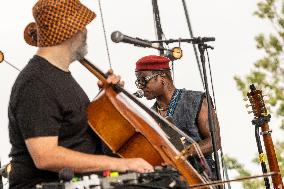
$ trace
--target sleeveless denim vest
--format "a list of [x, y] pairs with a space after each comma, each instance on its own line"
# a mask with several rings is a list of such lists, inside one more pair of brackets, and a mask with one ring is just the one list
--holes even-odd
[[[197, 126], [198, 116], [199, 112], [201, 108], [202, 102], [205, 97], [205, 93], [204, 93], [200, 91], [195, 91], [183, 89], [176, 89], [180, 91], [180, 96], [178, 96], [178, 100], [173, 99], [174, 95], [176, 97], [175, 92], [171, 100], [169, 110], [173, 105], [175, 110], [171, 110], [171, 114], [170, 116], [168, 111], [167, 115], [171, 117], [173, 121], [174, 125], [180, 129], [189, 136], [195, 141], [198, 142], [202, 139]], [[213, 160], [211, 155], [206, 155], [205, 158], [210, 168], [214, 175], [214, 160]], [[152, 107], [153, 110], [157, 111], [157, 102], [155, 102], [155, 103]], [[172, 102], [173, 100], [177, 101], [173, 104]], [[197, 168], [197, 166], [193, 164], [194, 167]]]

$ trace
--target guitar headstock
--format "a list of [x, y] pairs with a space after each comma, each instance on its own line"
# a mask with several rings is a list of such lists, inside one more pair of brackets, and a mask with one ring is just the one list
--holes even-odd
[[265, 106], [265, 104], [263, 99], [263, 95], [261, 90], [257, 90], [253, 84], [251, 85], [250, 86], [250, 92], [247, 93], [247, 96], [250, 102], [252, 109], [253, 112], [255, 117], [257, 118], [261, 116], [262, 115], [267, 115], [267, 110]]

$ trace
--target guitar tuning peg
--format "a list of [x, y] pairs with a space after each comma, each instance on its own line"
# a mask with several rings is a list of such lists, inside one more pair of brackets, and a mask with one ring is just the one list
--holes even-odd
[[269, 102], [269, 100], [267, 99], [263, 101], [265, 102], [263, 103], [268, 104]]
[[245, 107], [248, 108], [253, 105], [247, 104], [246, 103]]
[[268, 116], [270, 114], [267, 112], [263, 113], [260, 114], [263, 116]]
[[253, 111], [247, 111], [249, 115], [250, 114], [254, 112]]

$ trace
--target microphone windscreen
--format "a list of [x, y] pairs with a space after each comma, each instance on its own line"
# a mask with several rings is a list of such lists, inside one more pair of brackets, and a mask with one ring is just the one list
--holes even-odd
[[121, 42], [123, 38], [123, 34], [121, 32], [117, 31], [113, 32], [111, 35], [111, 40], [116, 43], [117, 43]]

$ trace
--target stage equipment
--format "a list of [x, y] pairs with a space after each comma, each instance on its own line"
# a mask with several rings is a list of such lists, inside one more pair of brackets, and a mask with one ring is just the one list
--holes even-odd
[[[217, 180], [222, 180], [220, 170], [219, 155], [218, 157], [216, 138], [216, 127], [213, 121], [212, 112], [213, 108], [211, 103], [210, 95], [208, 86], [208, 82], [206, 69], [205, 62], [205, 56], [204, 54], [206, 50], [208, 55], [208, 53], [207, 49], [210, 48], [210, 49], [214, 49], [213, 47], [206, 44], [205, 41], [210, 41], [215, 40], [215, 38], [209, 37], [210, 38], [206, 37], [204, 38], [198, 37], [198, 39], [193, 39], [194, 42], [198, 44], [198, 48], [200, 56], [201, 64], [202, 62], [203, 79], [205, 86], [205, 92], [207, 101], [208, 111], [208, 118], [209, 128], [211, 136], [211, 141], [213, 149], [213, 153], [215, 162], [216, 174]], [[209, 56], [208, 58], [208, 62], [209, 68], [210, 68]], [[220, 188], [222, 187], [218, 186], [219, 189], [222, 189]]]
[[[82, 176], [76, 176], [67, 180], [62, 180], [62, 179], [58, 182], [43, 183], [36, 185], [36, 189], [148, 189], [146, 188], [153, 189], [157, 188], [170, 189], [190, 189], [186, 182], [181, 180], [180, 174], [176, 170], [168, 166], [163, 167], [155, 167], [155, 171], [150, 173], [139, 173], [133, 172], [121, 173], [115, 172], [115, 174], [110, 173], [109, 175], [105, 176], [101, 173]], [[58, 177], [62, 177], [60, 174], [60, 172]]]
[[122, 42], [132, 44], [136, 46], [143, 47], [147, 47], [157, 49], [168, 50], [162, 47], [159, 47], [159, 45], [153, 44], [147, 40], [145, 40], [135, 37], [137, 38], [135, 38], [125, 35], [118, 31], [116, 31], [112, 33], [111, 36], [112, 41], [116, 43]]
[[182, 53], [182, 49], [179, 47], [175, 47], [173, 48], [169, 51], [166, 51], [166, 52], [165, 56], [169, 58], [171, 61], [180, 59], [183, 55]]
[[0, 53], [0, 63], [5, 62], [6, 63], [18, 71], [22, 71], [21, 70], [17, 68], [17, 67], [5, 60], [5, 57], [3, 52], [1, 50]]

